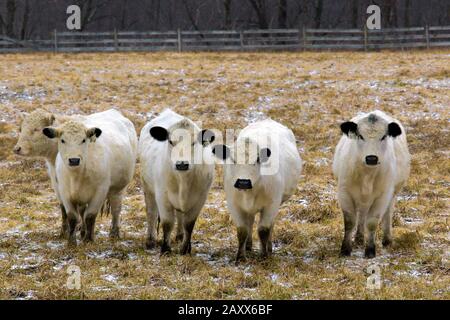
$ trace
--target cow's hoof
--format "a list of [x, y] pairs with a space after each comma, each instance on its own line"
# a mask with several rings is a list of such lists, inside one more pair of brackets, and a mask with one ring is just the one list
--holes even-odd
[[171, 247], [165, 244], [164, 243], [161, 247], [161, 255], [167, 255], [171, 253]]
[[389, 247], [392, 243], [392, 239], [388, 238], [384, 239], [383, 238], [382, 243], [383, 247]]
[[340, 256], [345, 257], [351, 256], [352, 248], [350, 245], [346, 244], [343, 243], [341, 247], [340, 254]]
[[247, 261], [247, 260], [246, 256], [242, 254], [238, 254], [236, 257], [235, 261], [235, 265], [239, 265], [239, 264]]
[[376, 251], [374, 246], [372, 247], [366, 247], [365, 252], [365, 258], [366, 258], [370, 259], [375, 257], [376, 255]]
[[111, 239], [116, 240], [120, 239], [120, 234], [119, 230], [111, 230], [109, 236]]
[[189, 245], [182, 245], [182, 247], [180, 253], [182, 255], [192, 254], [191, 253], [191, 246]]
[[156, 240], [148, 238], [147, 240], [146, 238], [145, 244], [145, 248], [148, 250], [154, 249], [155, 248], [157, 244]]

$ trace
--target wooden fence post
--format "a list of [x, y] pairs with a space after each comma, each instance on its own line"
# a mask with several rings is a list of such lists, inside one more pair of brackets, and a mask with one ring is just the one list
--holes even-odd
[[429, 27], [427, 24], [425, 27], [426, 46], [426, 48], [429, 49], [430, 47], [429, 31]]
[[304, 24], [302, 27], [303, 46], [303, 51], [307, 50], [306, 49], [307, 40], [306, 37], [306, 29]]
[[182, 52], [182, 42], [181, 35], [181, 31], [178, 27], [177, 32], [177, 38], [178, 48], [178, 52]]
[[242, 30], [241, 30], [239, 35], [240, 37], [240, 45], [242, 51], [244, 48], [244, 34]]
[[54, 29], [54, 52], [57, 53], [58, 51], [57, 35], [57, 31], [58, 30]]
[[368, 33], [367, 26], [368, 25], [364, 24], [364, 51], [367, 51], [368, 49]]
[[118, 37], [117, 30], [115, 27], [113, 36], [114, 38], [114, 43], [115, 51], [118, 51]]

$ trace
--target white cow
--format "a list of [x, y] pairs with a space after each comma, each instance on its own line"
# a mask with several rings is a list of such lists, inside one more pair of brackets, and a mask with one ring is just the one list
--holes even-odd
[[139, 142], [139, 157], [141, 165], [141, 178], [145, 196], [147, 216], [147, 232], [146, 247], [150, 249], [154, 247], [156, 243], [157, 220], [160, 219], [163, 231], [163, 242], [161, 248], [161, 253], [170, 252], [170, 236], [176, 218], [180, 234], [184, 234], [180, 254], [186, 254], [191, 252], [191, 235], [197, 218], [206, 200], [214, 175], [214, 163], [209, 145], [214, 139], [214, 134], [207, 130], [202, 130], [192, 121], [170, 110], [165, 110], [162, 114], [146, 124], [141, 131]]
[[220, 159], [226, 160], [224, 168], [224, 185], [228, 209], [234, 222], [237, 226], [238, 246], [237, 261], [246, 259], [246, 250], [252, 250], [252, 231], [256, 213], [260, 212], [258, 231], [261, 244], [261, 255], [265, 257], [272, 252], [272, 237], [274, 221], [280, 206], [284, 202], [295, 192], [302, 168], [302, 162], [297, 149], [294, 134], [290, 129], [271, 119], [267, 119], [250, 125], [242, 130], [233, 146], [219, 145], [214, 146], [213, 153]]
[[387, 247], [392, 241], [392, 216], [396, 196], [408, 178], [410, 171], [410, 155], [408, 149], [405, 130], [400, 122], [381, 111], [377, 110], [372, 112], [354, 117], [351, 121], [341, 123], [342, 136], [336, 148], [333, 164], [333, 172], [338, 181], [338, 198], [344, 216], [345, 234], [341, 249], [341, 255], [347, 256], [351, 254], [352, 248], [352, 236], [354, 228], [358, 223], [356, 242], [361, 243], [366, 235], [365, 257], [370, 258], [375, 257], [375, 235], [378, 224], [382, 219], [383, 239], [383, 245]]
[[13, 150], [15, 154], [26, 157], [35, 157], [44, 158], [47, 166], [47, 170], [51, 181], [52, 188], [55, 190], [56, 196], [60, 204], [62, 223], [60, 237], [67, 237], [67, 215], [57, 189], [55, 166], [56, 157], [58, 152], [57, 141], [49, 139], [43, 134], [43, 129], [49, 126], [58, 126], [67, 121], [71, 120], [82, 120], [86, 117], [79, 115], [75, 116], [55, 115], [42, 109], [38, 109], [28, 114], [24, 114], [22, 122], [18, 141]]
[[67, 214], [69, 229], [68, 245], [76, 245], [75, 229], [79, 216], [83, 219], [86, 228], [83, 240], [87, 242], [94, 240], [94, 230], [96, 217], [104, 202], [108, 199], [111, 207], [112, 218], [111, 237], [119, 237], [119, 218], [121, 207], [122, 193], [133, 177], [137, 151], [137, 138], [133, 123], [116, 110], [110, 110], [92, 115], [83, 122], [73, 121], [66, 122], [57, 128], [47, 127], [42, 132], [49, 138], [58, 140], [58, 154], [56, 160], [56, 177], [58, 181], [58, 190]]

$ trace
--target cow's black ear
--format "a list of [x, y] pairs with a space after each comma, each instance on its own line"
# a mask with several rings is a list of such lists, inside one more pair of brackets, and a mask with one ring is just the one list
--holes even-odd
[[51, 139], [58, 137], [59, 137], [59, 131], [56, 129], [51, 127], [48, 127], [44, 128], [43, 131], [42, 131], [44, 135]]
[[215, 139], [215, 133], [210, 130], [204, 129], [199, 133], [198, 138], [199, 143], [203, 144], [201, 145], [206, 145], [212, 143]]
[[258, 160], [259, 163], [263, 163], [267, 162], [271, 155], [271, 150], [268, 148], [262, 148], [259, 153]]
[[157, 126], [150, 128], [150, 135], [155, 139], [158, 141], [166, 141], [168, 138], [168, 131], [164, 128]]
[[228, 146], [220, 144], [216, 144], [212, 149], [212, 153], [218, 158], [222, 160], [223, 160], [227, 159], [230, 155], [230, 150]]
[[356, 134], [357, 130], [357, 124], [353, 122], [349, 121], [342, 123], [340, 126], [342, 132], [348, 136], [350, 132]]
[[400, 127], [397, 123], [393, 122], [390, 122], [388, 126], [388, 135], [392, 137], [396, 137], [400, 135], [402, 132]]

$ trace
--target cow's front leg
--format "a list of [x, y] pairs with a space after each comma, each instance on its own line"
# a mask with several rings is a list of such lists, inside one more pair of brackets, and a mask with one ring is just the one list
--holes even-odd
[[342, 192], [338, 192], [339, 202], [342, 210], [344, 221], [344, 236], [341, 247], [340, 254], [342, 256], [350, 256], [352, 251], [352, 238], [353, 232], [356, 222], [356, 211], [354, 203], [351, 197], [348, 193]]
[[365, 256], [367, 258], [374, 258], [376, 255], [376, 247], [375, 245], [376, 233], [378, 225], [382, 216], [386, 211], [389, 204], [390, 198], [389, 196], [385, 194], [374, 201], [368, 213], [365, 226], [366, 235]]
[[281, 199], [278, 201], [275, 200], [273, 204], [265, 208], [261, 212], [261, 217], [258, 226], [258, 233], [260, 241], [261, 255], [262, 258], [266, 258], [272, 251], [271, 235], [273, 228], [274, 220], [278, 212], [279, 208], [279, 204], [281, 203]]
[[158, 202], [158, 206], [161, 220], [161, 224], [163, 232], [163, 239], [161, 247], [161, 254], [170, 253], [171, 251], [171, 234], [174, 226], [175, 218], [175, 210], [168, 204], [163, 204], [160, 206]]
[[383, 236], [382, 245], [385, 247], [391, 245], [392, 241], [392, 220], [396, 195], [393, 195], [389, 204], [388, 208], [383, 216], [382, 221]]
[[107, 195], [107, 189], [99, 188], [96, 193], [93, 199], [89, 203], [84, 212], [84, 216], [85, 234], [83, 240], [85, 242], [93, 242], [95, 233], [95, 224], [96, 218], [101, 209], [102, 205], [103, 205]]
[[120, 237], [120, 216], [122, 201], [122, 195], [123, 194], [119, 193], [110, 196], [109, 199], [111, 207], [112, 220], [110, 232], [110, 238], [113, 239], [119, 239]]
[[71, 203], [66, 203], [65, 206], [67, 208], [66, 213], [67, 211], [67, 222], [68, 230], [67, 245], [70, 247], [75, 247], [77, 244], [76, 235], [78, 220], [78, 213], [75, 207], [70, 204]]
[[60, 206], [61, 214], [61, 229], [59, 237], [62, 239], [67, 239], [69, 235], [69, 227], [68, 223], [67, 214], [64, 206], [61, 202]]

